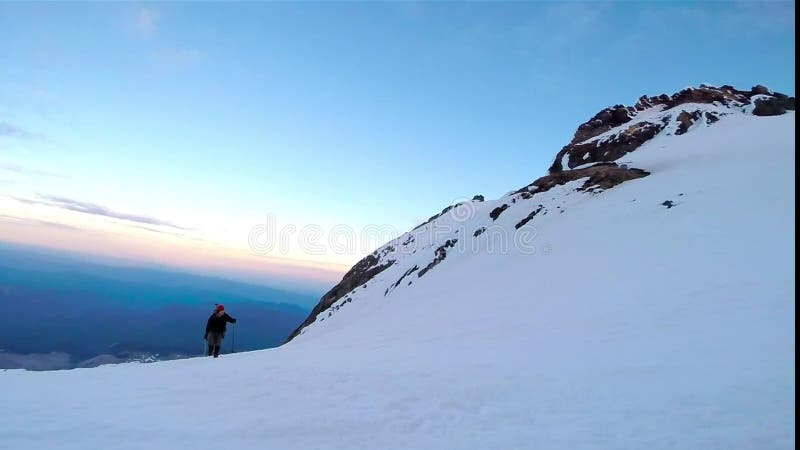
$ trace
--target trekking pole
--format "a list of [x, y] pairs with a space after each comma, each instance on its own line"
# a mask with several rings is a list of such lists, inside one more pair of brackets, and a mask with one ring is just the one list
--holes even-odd
[[235, 353], [234, 347], [235, 341], [235, 337], [236, 331], [235, 333], [236, 328], [235, 324], [232, 324], [232, 329], [233, 333], [232, 334], [231, 349], [231, 353]]

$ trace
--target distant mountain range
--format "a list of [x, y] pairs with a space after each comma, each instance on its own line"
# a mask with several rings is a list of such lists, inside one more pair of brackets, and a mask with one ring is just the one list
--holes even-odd
[[115, 266], [85, 261], [74, 255], [3, 243], [0, 247], [0, 307], [7, 318], [0, 329], [0, 368], [57, 369], [114, 362], [171, 359], [200, 354], [203, 350], [203, 334], [206, 321], [216, 303], [223, 303], [231, 315], [239, 320], [234, 329], [229, 331], [223, 350], [253, 350], [277, 346], [307, 316], [308, 310], [296, 305], [309, 303], [308, 295], [222, 279], [148, 268]]

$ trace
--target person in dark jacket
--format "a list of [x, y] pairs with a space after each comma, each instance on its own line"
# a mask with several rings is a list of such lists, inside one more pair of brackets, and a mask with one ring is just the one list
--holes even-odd
[[224, 306], [220, 304], [216, 306], [215, 310], [208, 320], [204, 337], [208, 345], [208, 356], [218, 357], [227, 327], [227, 322], [236, 323], [236, 319], [228, 315], [224, 310]]

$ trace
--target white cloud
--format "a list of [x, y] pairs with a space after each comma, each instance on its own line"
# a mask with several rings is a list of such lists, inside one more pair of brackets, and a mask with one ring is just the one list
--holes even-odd
[[0, 162], [0, 172], [7, 172], [20, 175], [41, 176], [47, 177], [66, 178], [63, 174], [41, 170], [24, 167], [14, 163]]
[[44, 136], [38, 133], [32, 132], [15, 124], [7, 122], [0, 121], [0, 137], [14, 138], [24, 140], [40, 140], [44, 139]]

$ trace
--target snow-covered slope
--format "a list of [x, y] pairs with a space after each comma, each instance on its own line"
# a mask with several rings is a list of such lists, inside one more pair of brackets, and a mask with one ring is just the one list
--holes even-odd
[[0, 371], [0, 448], [87, 448], [496, 449], [692, 448], [773, 449], [794, 448], [794, 312], [794, 112], [765, 117], [751, 115], [754, 106], [739, 101], [728, 104], [698, 103], [687, 109], [719, 113], [716, 121], [695, 120], [678, 135], [684, 105], [653, 106], [620, 124], [602, 123], [567, 147], [599, 142], [622, 143], [638, 138], [636, 121], [648, 117], [665, 126], [611, 162], [595, 151], [586, 166], [553, 167], [549, 175], [498, 200], [466, 202], [436, 217], [365, 258], [323, 300], [300, 334], [283, 347], [257, 352], [142, 365], [132, 364], [57, 372]]
[[[410, 288], [414, 282], [442, 264], [452, 265], [476, 255], [505, 254], [512, 250], [526, 255], [551, 252], [553, 235], [542, 236], [541, 229], [549, 227], [560, 228], [576, 222], [571, 214], [560, 216], [589, 198], [626, 181], [647, 177], [653, 170], [649, 148], [671, 147], [660, 157], [672, 158], [681, 165], [680, 172], [692, 170], [697, 157], [726, 159], [728, 141], [723, 137], [705, 138], [707, 148], [692, 149], [687, 155], [681, 154], [693, 140], [683, 138], [686, 133], [717, 125], [722, 118], [747, 118], [745, 124], [759, 116], [784, 114], [788, 108], [794, 110], [794, 99], [759, 85], [748, 91], [739, 91], [730, 86], [715, 87], [702, 85], [698, 88], [688, 88], [670, 96], [641, 97], [635, 106], [618, 105], [603, 110], [578, 128], [572, 141], [558, 153], [548, 175], [497, 200], [485, 202], [481, 199], [450, 206], [413, 230], [388, 243], [363, 259], [344, 276], [342, 281], [323, 297], [308, 319], [291, 337], [336, 325], [320, 326], [327, 319], [332, 319], [341, 310], [362, 298], [387, 297], [399, 289], [413, 289], [411, 295], [426, 295], [423, 289]], [[761, 136], [750, 136], [752, 148], [742, 154], [744, 170], [754, 170], [764, 157], [759, 150]], [[725, 166], [723, 161], [701, 174], [697, 183], [708, 183], [725, 174], [719, 171]], [[600, 213], [581, 225], [590, 234], [601, 225], [609, 213]], [[683, 192], [664, 193], [663, 206], [669, 208], [681, 199]], [[578, 250], [593, 253], [593, 246], [589, 245]], [[617, 263], [614, 254], [606, 262]], [[547, 271], [561, 270], [554, 266]], [[356, 309], [368, 307], [360, 304]]]

